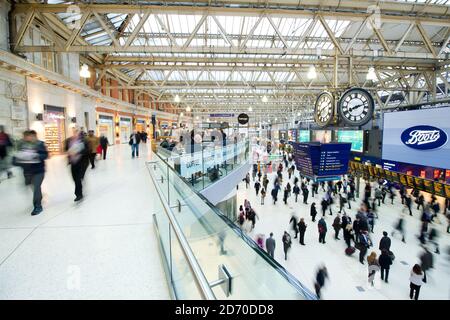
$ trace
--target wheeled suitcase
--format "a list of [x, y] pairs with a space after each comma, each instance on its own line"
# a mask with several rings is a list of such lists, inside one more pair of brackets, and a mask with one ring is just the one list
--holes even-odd
[[345, 254], [349, 256], [353, 254], [354, 254], [355, 250], [356, 251], [355, 247], [349, 247], [345, 249]]

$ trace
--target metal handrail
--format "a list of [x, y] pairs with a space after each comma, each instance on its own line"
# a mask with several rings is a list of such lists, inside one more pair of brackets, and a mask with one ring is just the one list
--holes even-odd
[[[190, 188], [193, 192], [238, 235], [259, 255], [265, 260], [287, 280], [297, 291], [308, 299], [313, 300], [317, 300], [317, 297], [296, 278], [275, 260], [270, 257], [264, 250], [261, 250], [257, 243], [251, 238], [247, 235], [243, 233], [241, 229], [238, 227], [231, 221], [218, 209], [214, 206], [199, 192], [194, 188]], [[165, 159], [163, 159], [159, 154], [155, 154], [173, 173], [187, 185], [190, 186], [189, 182], [183, 177], [178, 174], [175, 169], [170, 166]]]
[[[199, 290], [203, 298], [207, 300], [216, 300], [215, 294], [213, 292], [198, 262], [193, 253], [191, 248], [178, 223], [175, 218], [173, 213], [169, 205], [163, 197], [162, 195], [163, 193], [153, 174], [151, 167], [149, 171], [152, 178], [159, 197], [163, 206], [163, 208], [170, 222], [170, 225], [173, 229], [178, 240], [184, 256], [194, 276], [195, 283]], [[155, 161], [150, 161], [146, 163], [149, 164], [158, 163]]]

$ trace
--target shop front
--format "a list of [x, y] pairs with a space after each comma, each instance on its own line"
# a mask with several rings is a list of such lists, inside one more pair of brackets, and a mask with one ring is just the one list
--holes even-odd
[[44, 140], [47, 146], [48, 150], [51, 154], [60, 154], [64, 151], [63, 144], [66, 138], [65, 113], [65, 108], [47, 105], [44, 105]]
[[105, 115], [99, 115], [98, 122], [98, 134], [99, 136], [104, 135], [108, 140], [110, 144], [114, 144], [114, 123], [113, 116]]
[[121, 143], [128, 143], [129, 141], [132, 130], [132, 123], [131, 118], [127, 117], [120, 117], [120, 121], [119, 125], [120, 129], [120, 139]]
[[136, 127], [135, 127], [138, 132], [145, 132], [147, 128], [146, 129], [146, 124], [145, 120], [141, 119], [136, 119]]

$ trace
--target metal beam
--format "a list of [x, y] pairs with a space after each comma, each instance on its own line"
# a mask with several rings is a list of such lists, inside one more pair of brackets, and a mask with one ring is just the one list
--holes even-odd
[[433, 56], [434, 57], [436, 57], [436, 53], [430, 39], [426, 33], [420, 21], [417, 21], [416, 24], [417, 28], [423, 39], [427, 48], [429, 51]]
[[129, 50], [130, 46], [136, 37], [137, 33], [140, 31], [144, 24], [148, 19], [149, 15], [150, 17], [150, 12], [148, 12], [143, 15], [138, 23], [134, 29], [132, 33], [128, 38], [123, 48], [126, 48], [126, 50]]
[[[16, 51], [22, 40], [25, 33], [28, 29], [32, 22], [34, 18], [36, 13], [35, 10], [30, 10], [26, 15], [18, 31], [14, 40], [14, 43], [13, 50]], [[16, 24], [17, 23], [13, 24], [16, 25]], [[17, 15], [16, 18], [17, 20]]]
[[71, 35], [67, 41], [64, 48], [66, 52], [67, 51], [68, 51], [74, 42], [77, 37], [78, 37], [86, 22], [91, 15], [91, 11], [89, 9], [85, 11], [80, 19], [78, 27], [73, 29]]

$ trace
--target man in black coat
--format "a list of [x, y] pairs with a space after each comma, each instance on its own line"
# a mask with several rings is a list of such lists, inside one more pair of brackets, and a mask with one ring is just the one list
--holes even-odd
[[389, 253], [391, 245], [391, 240], [388, 236], [388, 233], [385, 231], [383, 231], [383, 236], [381, 240], [380, 241], [379, 246], [379, 250], [382, 251], [383, 251], [383, 249], [387, 250]]
[[65, 151], [68, 152], [69, 163], [71, 166], [71, 172], [75, 185], [75, 202], [79, 201], [83, 199], [82, 182], [84, 178], [87, 168], [89, 164], [89, 147], [85, 138], [78, 129], [74, 128], [72, 137], [68, 138], [65, 142]]
[[39, 215], [43, 210], [41, 202], [42, 202], [42, 198], [41, 185], [44, 179], [45, 171], [45, 161], [48, 157], [48, 153], [44, 142], [37, 139], [37, 133], [33, 130], [28, 131], [24, 131], [23, 140], [19, 142], [18, 150], [13, 159], [13, 164], [22, 167], [26, 185], [33, 185], [33, 204], [34, 208], [30, 215]]

